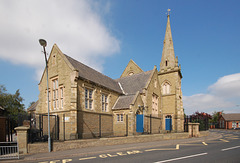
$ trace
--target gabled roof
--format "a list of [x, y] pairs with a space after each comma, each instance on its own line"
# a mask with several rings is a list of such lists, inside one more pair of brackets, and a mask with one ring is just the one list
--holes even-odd
[[131, 59], [123, 72], [121, 76], [122, 77], [129, 76], [129, 73], [131, 73], [135, 74], [143, 72], [143, 70]]
[[135, 95], [138, 90], [141, 94], [144, 87], [145, 88], [147, 85], [148, 81], [149, 81], [153, 71], [155, 70], [151, 70], [149, 71], [143, 72], [129, 76], [123, 77], [115, 80], [120, 83], [122, 87], [125, 94], [130, 95]]
[[39, 101], [38, 101], [34, 103], [26, 110], [29, 111], [36, 111], [36, 107], [37, 107]]
[[112, 109], [112, 110], [127, 109], [128, 109], [133, 102], [135, 98], [135, 95], [122, 95], [124, 96], [120, 96], [116, 102], [113, 108]]
[[65, 56], [70, 63], [78, 72], [80, 78], [90, 81], [99, 85], [117, 92], [122, 94], [122, 91], [118, 83], [118, 82], [103, 74], [97, 71], [92, 68], [91, 68], [76, 60], [66, 55]]
[[231, 113], [227, 114], [222, 114], [222, 117], [227, 121], [240, 120], [240, 113]]

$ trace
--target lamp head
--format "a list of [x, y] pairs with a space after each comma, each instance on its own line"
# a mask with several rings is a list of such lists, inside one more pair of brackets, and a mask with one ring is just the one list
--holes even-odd
[[39, 39], [39, 42], [41, 46], [46, 47], [47, 45], [47, 44], [46, 40], [42, 39]]

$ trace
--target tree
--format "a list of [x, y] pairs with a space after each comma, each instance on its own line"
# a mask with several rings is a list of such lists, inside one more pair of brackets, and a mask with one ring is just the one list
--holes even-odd
[[5, 110], [5, 111], [4, 115], [12, 119], [15, 123], [14, 125], [17, 125], [19, 117], [19, 115], [26, 115], [27, 113], [25, 109], [24, 108], [24, 104], [22, 104], [23, 99], [20, 95], [20, 93], [19, 89], [13, 94], [7, 93], [7, 89], [2, 85], [0, 85], [0, 106], [4, 108]]
[[200, 123], [200, 127], [199, 125], [200, 132], [202, 130], [204, 130], [208, 129], [208, 123], [210, 119], [211, 121], [212, 117], [210, 114], [203, 112], [199, 113], [201, 112], [196, 111], [195, 113], [191, 115], [192, 121], [192, 122], [196, 122]]
[[222, 112], [223, 114], [223, 110], [219, 112], [214, 111], [212, 114], [212, 119], [209, 121], [213, 124], [211, 125], [215, 125], [215, 127], [218, 127], [218, 121], [221, 114]]

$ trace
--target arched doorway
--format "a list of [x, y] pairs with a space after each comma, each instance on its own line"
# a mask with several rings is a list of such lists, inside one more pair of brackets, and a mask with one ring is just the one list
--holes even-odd
[[138, 132], [143, 133], [144, 131], [144, 114], [143, 114], [138, 110], [136, 113], [136, 132]]
[[172, 130], [172, 116], [171, 115], [167, 115], [166, 117], [165, 115], [165, 130], [170, 131]]

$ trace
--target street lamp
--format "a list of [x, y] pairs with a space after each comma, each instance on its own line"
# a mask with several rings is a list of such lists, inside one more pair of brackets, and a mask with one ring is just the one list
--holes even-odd
[[47, 101], [48, 107], [48, 144], [49, 152], [51, 152], [51, 143], [50, 128], [50, 122], [49, 107], [49, 92], [48, 77], [48, 67], [47, 62], [48, 64], [46, 53], [45, 46], [46, 48], [47, 44], [46, 40], [42, 39], [39, 39], [39, 42], [41, 46], [42, 46], [44, 51], [43, 50], [45, 57], [46, 67], [47, 83], [47, 97], [48, 103]]

